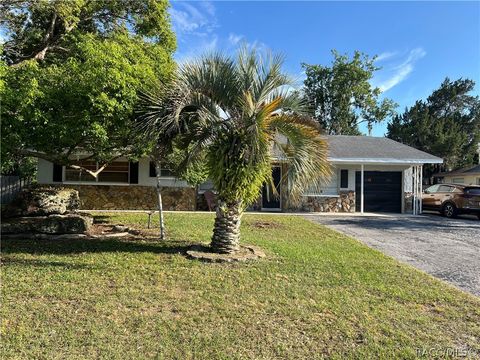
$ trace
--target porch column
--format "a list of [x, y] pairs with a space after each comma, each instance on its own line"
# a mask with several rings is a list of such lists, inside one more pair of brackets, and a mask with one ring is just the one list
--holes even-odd
[[364, 212], [364, 164], [361, 164], [361, 192], [360, 196], [361, 196], [360, 200], [360, 204], [361, 214], [365, 213]]
[[413, 166], [413, 181], [412, 185], [413, 195], [413, 215], [416, 215], [417, 213], [416, 209], [417, 201], [417, 166]]
[[420, 165], [419, 167], [420, 175], [419, 194], [419, 214], [422, 214], [423, 208], [422, 210], [423, 204], [422, 205], [423, 191], [423, 165]]

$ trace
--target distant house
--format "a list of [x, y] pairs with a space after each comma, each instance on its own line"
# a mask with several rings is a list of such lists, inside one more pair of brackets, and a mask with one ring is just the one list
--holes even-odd
[[[329, 159], [334, 173], [330, 179], [322, 181], [319, 186], [313, 186], [302, 195], [300, 202], [293, 203], [288, 194], [289, 184], [285, 176], [288, 166], [283, 157], [274, 155], [272, 166], [272, 173], [278, 196], [269, 185], [264, 186], [261, 196], [252, 209], [262, 211], [352, 212], [375, 212], [416, 213], [420, 212], [421, 186], [421, 168], [426, 163], [443, 163], [442, 159], [384, 137], [350, 136], [326, 136], [329, 147]], [[154, 167], [146, 157], [135, 163], [120, 159], [110, 165], [95, 179], [84, 172], [38, 159], [38, 182], [43, 184], [61, 185], [78, 189], [85, 209], [156, 209], [156, 200], [154, 187], [156, 183]], [[168, 169], [162, 169], [163, 196], [166, 210], [184, 210], [205, 209], [204, 192], [211, 189], [211, 184], [207, 183], [196, 189], [172, 176]], [[81, 164], [95, 169], [97, 164], [91, 162]]]
[[467, 185], [480, 185], [480, 164], [470, 167], [447, 172], [438, 173], [433, 175], [437, 180], [438, 183], [464, 184]]

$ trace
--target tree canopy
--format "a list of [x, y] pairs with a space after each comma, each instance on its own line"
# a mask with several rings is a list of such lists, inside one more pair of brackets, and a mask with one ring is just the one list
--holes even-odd
[[61, 164], [72, 164], [72, 155], [77, 154], [82, 160], [86, 156], [103, 164], [107, 163], [120, 155], [135, 158], [146, 152], [151, 146], [132, 131], [132, 120], [139, 93], [157, 85], [171, 81], [175, 67], [172, 55], [177, 43], [171, 28], [168, 13], [168, 0], [133, 1], [127, 0], [85, 0], [29, 1], [5, 0], [0, 6], [1, 26], [8, 38], [2, 47], [0, 67], [0, 85], [2, 128], [2, 163], [3, 171], [25, 155], [43, 158]]
[[475, 164], [476, 149], [480, 139], [480, 100], [478, 96], [470, 95], [475, 86], [475, 82], [469, 79], [460, 79], [452, 81], [447, 77], [438, 88], [424, 101], [419, 99], [411, 108], [406, 108], [403, 114], [395, 116], [393, 120], [388, 126], [387, 136], [392, 139], [414, 147], [440, 157], [444, 159], [444, 168], [450, 170]]
[[381, 90], [377, 87], [373, 87], [370, 82], [375, 71], [380, 70], [374, 65], [375, 57], [371, 58], [357, 50], [351, 59], [346, 55], [342, 55], [335, 51], [331, 51], [334, 57], [331, 66], [302, 64], [306, 77], [304, 84], [304, 94], [314, 112], [314, 116], [327, 133], [331, 134], [360, 135], [359, 124], [365, 122], [370, 131], [374, 123], [378, 123], [393, 115], [396, 104], [390, 99], [379, 100]]

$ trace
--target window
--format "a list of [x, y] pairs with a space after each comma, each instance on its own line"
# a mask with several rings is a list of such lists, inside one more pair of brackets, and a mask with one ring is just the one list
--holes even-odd
[[480, 189], [476, 188], [467, 188], [466, 190], [465, 188], [465, 193], [469, 195], [476, 196], [480, 196]]
[[440, 186], [438, 183], [437, 185], [435, 185], [428, 187], [425, 191], [425, 193], [434, 193], [438, 192], [438, 190]]
[[453, 178], [452, 181], [452, 183], [457, 184], [463, 184], [464, 182], [464, 178]]
[[476, 184], [479, 185], [480, 185], [480, 177], [476, 178]]
[[465, 194], [476, 196], [480, 196], [480, 189], [474, 188], [468, 188], [470, 189], [465, 189]]
[[455, 187], [444, 185], [440, 185], [438, 192], [451, 192], [454, 188]]
[[[65, 181], [84, 182], [94, 182], [96, 181], [95, 177], [94, 177], [83, 169], [77, 169], [69, 167], [66, 167], [65, 172]], [[93, 161], [79, 161], [76, 165], [80, 166], [86, 169], [94, 171], [97, 169], [97, 164]]]
[[[94, 182], [117, 183], [129, 183], [129, 162], [122, 162], [120, 161], [107, 165], [105, 169], [99, 174], [97, 179], [83, 169], [76, 169], [69, 167], [65, 168], [65, 182]], [[99, 165], [94, 161], [79, 161], [77, 165], [89, 170], [94, 171], [98, 169]]]
[[343, 168], [340, 172], [340, 188], [348, 188], [348, 170], [344, 169]]
[[122, 183], [129, 183], [129, 162], [114, 162], [111, 164], [107, 165], [107, 167], [99, 174], [98, 178], [98, 182]]
[[[174, 177], [174, 175], [172, 171], [166, 167], [161, 166], [160, 172], [160, 176], [163, 177]], [[153, 162], [150, 162], [149, 175], [151, 177], [156, 177], [156, 171], [155, 166]]]

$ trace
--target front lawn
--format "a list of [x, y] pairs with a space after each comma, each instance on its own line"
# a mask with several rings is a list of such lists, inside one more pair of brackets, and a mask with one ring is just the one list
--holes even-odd
[[[186, 259], [182, 253], [191, 242], [208, 242], [213, 224], [213, 214], [169, 214], [166, 218], [169, 240], [163, 243], [152, 240], [130, 241], [118, 239], [62, 241], [2, 240], [2, 259], [1, 358], [64, 359], [112, 358], [119, 359], [243, 359], [386, 358], [416, 358], [419, 351], [434, 348], [427, 357], [443, 358], [444, 352], [453, 349], [480, 356], [480, 300], [367, 247], [352, 239], [298, 217], [245, 215], [242, 227], [243, 242], [260, 246], [267, 252], [267, 259], [245, 264], [210, 264]], [[103, 220], [132, 225], [139, 229], [146, 226], [146, 214], [102, 214]]]

